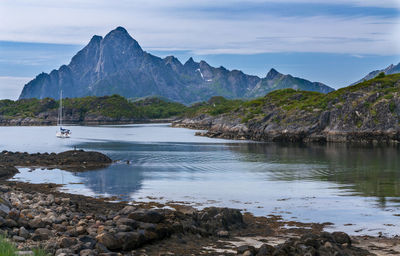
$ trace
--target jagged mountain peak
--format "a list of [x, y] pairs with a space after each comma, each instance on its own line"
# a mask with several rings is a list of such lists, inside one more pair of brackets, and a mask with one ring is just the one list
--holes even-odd
[[185, 68], [191, 70], [195, 70], [199, 68], [199, 63], [194, 61], [192, 57], [191, 57], [185, 62], [184, 66]]
[[177, 63], [182, 64], [179, 60], [179, 59], [172, 55], [165, 57], [164, 60], [166, 63], [172, 63], [179, 64]]
[[89, 43], [89, 44], [96, 43], [100, 42], [103, 38], [103, 37], [98, 35], [94, 35], [91, 39]]
[[116, 36], [114, 35], [120, 36], [124, 36], [132, 38], [128, 32], [125, 28], [118, 26], [120, 27], [118, 27], [113, 30], [112, 30], [108, 33], [107, 33], [105, 37]]
[[190, 65], [197, 64], [197, 61], [196, 63], [192, 57], [190, 57], [185, 63], [184, 65], [187, 66], [185, 65]]
[[274, 79], [278, 76], [279, 76], [283, 75], [276, 70], [277, 69], [271, 68], [269, 72], [267, 74], [266, 79], [270, 80]]
[[[49, 74], [44, 74], [37, 77], [24, 86], [19, 98], [41, 98], [50, 97], [58, 99], [60, 88], [66, 97], [100, 96], [118, 94], [131, 98], [137, 98], [157, 95], [165, 97], [171, 100], [189, 104], [195, 102], [207, 100], [213, 96], [223, 96], [227, 98], [259, 97], [272, 90], [293, 87], [294, 81], [272, 69], [264, 80], [256, 76], [247, 75], [240, 71], [232, 71], [221, 67], [217, 68], [210, 65], [205, 61], [196, 62], [193, 58], [189, 58], [184, 65], [174, 56], [168, 56], [163, 59], [143, 51], [138, 42], [122, 27], [118, 27], [103, 36], [93, 36], [88, 44], [74, 56], [68, 65], [61, 66], [58, 70], [54, 70]], [[299, 88], [309, 90], [317, 90], [312, 84], [303, 82], [304, 86]], [[276, 77], [281, 74], [284, 79], [267, 80], [268, 77]]]
[[105, 46], [106, 45], [113, 46], [111, 47], [119, 48], [122, 52], [125, 50], [133, 50], [141, 53], [143, 51], [141, 47], [137, 41], [129, 34], [125, 28], [121, 27], [117, 27], [117, 28], [111, 31], [101, 40], [101, 44]]

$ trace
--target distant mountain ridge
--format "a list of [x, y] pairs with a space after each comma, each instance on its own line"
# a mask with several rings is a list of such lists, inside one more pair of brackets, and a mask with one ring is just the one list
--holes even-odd
[[290, 88], [327, 93], [335, 89], [320, 83], [281, 74], [272, 68], [265, 78], [246, 74], [238, 70], [228, 70], [223, 67], [215, 68], [204, 61], [196, 62], [191, 58], [183, 64], [173, 56], [169, 56], [163, 59], [143, 51], [138, 42], [130, 36], [124, 28], [118, 27], [103, 37], [95, 35], [85, 47], [76, 54], [68, 65], [62, 65], [58, 70], [54, 70], [49, 73], [42, 73], [25, 85], [19, 98], [43, 98], [47, 97], [58, 99], [61, 88], [64, 96], [71, 98], [89, 96], [100, 96], [118, 94], [128, 98], [137, 98], [157, 95], [175, 101], [187, 104], [207, 100], [213, 96], [222, 96], [228, 98], [250, 98], [262, 96], [269, 92], [277, 89]]
[[400, 63], [399, 63], [396, 65], [392, 64], [384, 69], [378, 70], [373, 71], [366, 75], [365, 77], [354, 83], [352, 85], [357, 84], [364, 81], [370, 80], [374, 78], [380, 74], [382, 72], [386, 74], [387, 75], [400, 73]]

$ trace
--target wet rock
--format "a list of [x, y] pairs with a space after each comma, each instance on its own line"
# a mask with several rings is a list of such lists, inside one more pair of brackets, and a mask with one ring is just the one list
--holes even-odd
[[5, 223], [5, 227], [6, 226], [9, 228], [17, 227], [18, 225], [16, 221], [12, 219], [6, 219]]
[[157, 211], [153, 210], [142, 209], [130, 213], [128, 216], [128, 218], [138, 221], [150, 223], [157, 223], [161, 222], [164, 218], [164, 216]]
[[52, 232], [48, 229], [44, 228], [39, 228], [37, 229], [36, 229], [32, 237], [32, 240], [36, 241], [40, 241], [47, 240], [52, 236]]
[[333, 232], [332, 235], [333, 239], [338, 243], [344, 245], [342, 244], [346, 244], [350, 246], [351, 244], [351, 240], [349, 236], [346, 233], [342, 232]]
[[63, 237], [60, 241], [60, 247], [63, 248], [69, 248], [76, 244], [77, 243], [77, 239], [76, 238], [68, 237]]
[[119, 213], [121, 215], [128, 215], [133, 212], [137, 210], [137, 208], [132, 206], [127, 206], [123, 208]]
[[102, 244], [108, 249], [111, 250], [115, 250], [120, 249], [124, 246], [120, 243], [122, 242], [113, 235], [109, 233], [102, 233], [96, 237], [97, 241]]
[[71, 249], [65, 248], [60, 248], [62, 249], [58, 249], [55, 253], [55, 256], [69, 256], [74, 254], [74, 253]]
[[15, 174], [19, 172], [18, 169], [8, 163], [4, 163], [0, 162], [0, 179], [6, 179], [14, 176]]
[[122, 249], [126, 251], [127, 250], [131, 250], [137, 248], [141, 245], [142, 245], [145, 240], [144, 235], [137, 232], [120, 232], [115, 235], [122, 244]]
[[0, 217], [6, 218], [8, 215], [11, 209], [11, 206], [9, 202], [7, 202], [9, 201], [1, 197], [0, 198]]
[[95, 246], [97, 241], [93, 237], [86, 235], [79, 237], [79, 242], [83, 244], [85, 248], [90, 249], [94, 249]]
[[19, 230], [19, 234], [18, 232], [19, 236], [20, 236], [26, 239], [28, 239], [30, 237], [30, 233], [24, 228], [26, 227], [21, 227]]
[[19, 236], [13, 236], [12, 240], [13, 238], [13, 241], [18, 242], [24, 242], [27, 240], [23, 237]]
[[79, 252], [81, 253], [78, 255], [83, 256], [94, 256], [96, 255], [94, 251], [90, 249], [85, 249]]
[[134, 229], [138, 227], [138, 223], [134, 220], [131, 218], [119, 218], [116, 223], [118, 225], [123, 225], [128, 226]]
[[83, 170], [101, 167], [109, 164], [113, 161], [109, 157], [101, 153], [81, 150], [71, 150], [56, 154], [40, 153], [30, 154], [18, 152], [12, 152], [4, 151], [0, 153], [0, 178], [5, 179], [3, 178], [11, 177], [19, 171], [13, 166], [55, 166], [74, 167], [75, 170]]
[[275, 250], [276, 249], [272, 246], [267, 244], [263, 244], [258, 250], [257, 254], [255, 255], [258, 256], [262, 256], [273, 255], [273, 254]]
[[11, 209], [8, 214], [8, 216], [9, 218], [15, 220], [16, 222], [19, 218], [20, 214], [18, 210], [16, 209]]
[[3, 217], [0, 216], [0, 227], [4, 226], [5, 225], [6, 221]]
[[255, 251], [255, 247], [247, 245], [242, 245], [237, 248], [237, 252], [238, 254], [242, 254], [242, 255], [247, 252], [247, 255], [252, 255], [254, 254], [256, 250]]
[[229, 237], [229, 232], [225, 230], [221, 231], [220, 230], [217, 234], [218, 236], [222, 238], [226, 238]]
[[30, 221], [29, 222], [29, 226], [34, 229], [38, 228], [42, 228], [47, 227], [45, 226], [51, 223], [48, 222], [44, 220], [46, 219], [41, 219], [43, 218], [36, 216], [38, 217], [36, 217]]

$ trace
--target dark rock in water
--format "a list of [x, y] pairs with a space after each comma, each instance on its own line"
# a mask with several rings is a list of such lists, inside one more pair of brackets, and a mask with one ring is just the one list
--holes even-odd
[[210, 207], [211, 208], [206, 208], [202, 211], [197, 214], [194, 218], [199, 222], [200, 226], [212, 234], [216, 234], [218, 230], [222, 229], [229, 230], [233, 228], [239, 228], [244, 225], [243, 221], [243, 217], [239, 209], [222, 208]]
[[2, 179], [9, 178], [13, 176], [17, 173], [19, 172], [18, 169], [11, 165], [8, 164], [10, 163], [2, 164], [0, 162], [0, 179]]
[[81, 171], [93, 169], [110, 164], [113, 161], [107, 156], [98, 152], [78, 150], [71, 150], [56, 154], [40, 153], [29, 154], [27, 153], [4, 151], [0, 153], [0, 179], [12, 177], [12, 176], [19, 171], [13, 166], [39, 166], [43, 167], [47, 166], [52, 167], [56, 166], [65, 169], [70, 169], [76, 171]]
[[351, 244], [351, 240], [348, 234], [347, 234], [343, 232], [333, 232], [332, 235], [333, 238], [337, 243], [342, 244], [346, 244], [350, 246]]

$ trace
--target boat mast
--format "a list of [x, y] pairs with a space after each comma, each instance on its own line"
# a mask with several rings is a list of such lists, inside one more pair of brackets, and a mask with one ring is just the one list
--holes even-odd
[[62, 124], [62, 91], [61, 89], [60, 96], [60, 100], [59, 115], [59, 119], [58, 122], [59, 120], [59, 125], [61, 128]]

